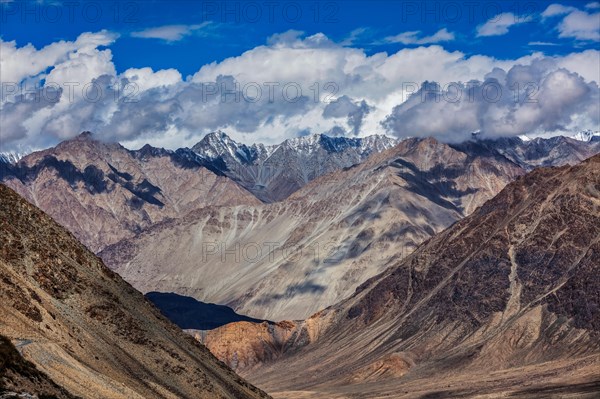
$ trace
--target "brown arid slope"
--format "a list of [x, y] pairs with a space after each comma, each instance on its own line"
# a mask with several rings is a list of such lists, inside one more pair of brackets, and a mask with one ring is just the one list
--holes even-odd
[[46, 212], [75, 235], [79, 240], [95, 252], [124, 238], [131, 237], [152, 225], [166, 219], [180, 217], [195, 209], [210, 205], [222, 206], [233, 205], [256, 205], [260, 203], [253, 195], [225, 176], [220, 176], [194, 162], [192, 151], [181, 150], [176, 152], [146, 146], [136, 151], [129, 151], [118, 144], [99, 141], [91, 133], [86, 132], [55, 147], [26, 156], [16, 164], [0, 169], [0, 179], [30, 202]]
[[160, 398], [268, 398], [266, 394], [249, 384], [220, 362], [205, 348], [168, 321], [138, 292], [109, 269], [62, 227], [4, 185], [0, 185], [0, 278], [2, 286], [0, 293], [0, 335], [9, 338], [26, 360], [71, 394], [85, 398], [109, 399]]
[[65, 389], [60, 387], [55, 383], [46, 375], [38, 370], [34, 364], [24, 359], [18, 350], [8, 338], [0, 335], [0, 398], [5, 399], [24, 397], [19, 395], [25, 394], [41, 396], [43, 398], [66, 399], [75, 399], [75, 397], [69, 394]]
[[100, 253], [106, 264], [142, 292], [158, 291], [190, 296], [202, 301], [228, 305], [244, 315], [267, 320], [298, 320], [350, 296], [358, 285], [384, 270], [390, 260], [413, 251], [418, 244], [462, 218], [498, 192], [508, 183], [526, 171], [501, 156], [463, 152], [432, 139], [410, 139], [389, 150], [375, 154], [362, 164], [317, 178], [282, 202], [258, 206], [210, 207], [195, 211], [180, 219], [161, 223], [134, 237], [111, 246]]
[[600, 390], [600, 154], [576, 166], [538, 169], [516, 180], [471, 215], [427, 241], [408, 257], [395, 263], [386, 271], [362, 284], [350, 298], [286, 329], [288, 334], [275, 345], [282, 350], [262, 364], [256, 360], [241, 365], [232, 360], [261, 357], [270, 337], [245, 335], [246, 345], [227, 346], [228, 337], [239, 335], [245, 325], [230, 324], [201, 337], [217, 355], [237, 368], [252, 382], [281, 398], [314, 398], [329, 397], [350, 398], [517, 397], [521, 398], [558, 397], [596, 398]]

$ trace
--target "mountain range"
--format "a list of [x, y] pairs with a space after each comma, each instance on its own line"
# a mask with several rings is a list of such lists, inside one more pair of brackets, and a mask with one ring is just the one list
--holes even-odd
[[172, 292], [204, 301], [228, 305], [241, 314], [261, 319], [276, 320], [300, 320], [349, 296], [359, 284], [384, 270], [392, 258], [409, 255], [420, 243], [471, 213], [479, 206], [496, 195], [505, 185], [540, 164], [553, 165], [575, 164], [600, 150], [599, 144], [585, 143], [561, 137], [557, 139], [473, 141], [451, 146], [432, 139], [409, 139], [388, 150], [373, 155], [358, 165], [324, 175], [307, 184], [285, 200], [269, 204], [203, 208], [180, 218], [160, 223], [133, 237], [109, 246], [99, 253], [110, 267], [143, 292], [155, 291]]
[[273, 329], [263, 324], [233, 323], [197, 337], [205, 342], [213, 352], [255, 383], [281, 398], [330, 398], [517, 397], [521, 398], [564, 397], [595, 398], [600, 390], [600, 281], [598, 277], [600, 246], [600, 154], [577, 165], [539, 169], [518, 178], [473, 213], [425, 242], [409, 256], [392, 260], [387, 270], [361, 284], [350, 297], [299, 322], [281, 322]]
[[[377, 136], [367, 139], [338, 139], [315, 136], [293, 141], [300, 147], [293, 151], [287, 151], [290, 141], [274, 147], [254, 146], [272, 154], [271, 160], [260, 158], [268, 164], [255, 167], [263, 171], [273, 170], [270, 166], [278, 159], [280, 172], [257, 185], [252, 185], [252, 193], [244, 188], [244, 178], [251, 169], [249, 164], [246, 172], [240, 172], [240, 159], [227, 156], [250, 150], [244, 145], [238, 144], [222, 133], [209, 134], [193, 148], [206, 148], [202, 153], [186, 148], [173, 151], [147, 145], [138, 150], [130, 151], [118, 144], [104, 142], [89, 132], [85, 132], [73, 139], [63, 142], [56, 147], [30, 154], [13, 163], [0, 161], [0, 180], [37, 206], [49, 213], [54, 219], [74, 233], [79, 240], [96, 252], [111, 244], [132, 236], [163, 220], [181, 217], [194, 210], [211, 205], [257, 205], [261, 203], [259, 195], [267, 184], [274, 193], [276, 185], [289, 194], [288, 187], [297, 187], [322, 174], [360, 162], [369, 154], [389, 147], [394, 140]], [[298, 174], [291, 173], [292, 158], [297, 161]], [[318, 163], [319, 158], [328, 160], [322, 165]], [[285, 153], [286, 160], [281, 160], [281, 152]], [[226, 173], [238, 180], [227, 178]], [[331, 141], [337, 143], [331, 148]]]
[[98, 251], [108, 245], [136, 234], [150, 226], [166, 219], [182, 216], [195, 209], [199, 209], [209, 205], [260, 204], [258, 200], [250, 193], [226, 177], [213, 173], [195, 161], [196, 155], [188, 150], [169, 151], [146, 146], [136, 151], [130, 151], [115, 143], [106, 143], [96, 139], [87, 131], [73, 139], [63, 142], [56, 147], [30, 154], [15, 164], [0, 164], [0, 177], [5, 184], [12, 188], [33, 204], [39, 207], [68, 229], [92, 251]]
[[[277, 146], [240, 145], [220, 131], [209, 135], [191, 149], [167, 150], [147, 146], [133, 152], [113, 143], [104, 143], [88, 132], [53, 148], [28, 155], [15, 164], [0, 164], [2, 181], [58, 221], [141, 292], [169, 292], [232, 307], [235, 311], [254, 318], [272, 320], [301, 319], [350, 295], [361, 282], [383, 271], [394, 256], [410, 254], [420, 243], [470, 213], [501, 190], [507, 183], [537, 166], [575, 164], [600, 150], [600, 142], [584, 142], [562, 137], [524, 141], [517, 138], [490, 140], [476, 139], [452, 146], [429, 139], [407, 139], [392, 147], [394, 140], [379, 135], [355, 140], [317, 135], [289, 140]], [[264, 203], [265, 186], [273, 196], [279, 186], [286, 187], [285, 200]], [[259, 184], [246, 176], [271, 176]], [[301, 187], [290, 194], [290, 187]]]
[[203, 160], [247, 189], [262, 201], [268, 203], [283, 200], [309, 182], [322, 175], [361, 163], [372, 154], [392, 148], [399, 141], [386, 136], [376, 135], [363, 138], [332, 137], [322, 134], [289, 139], [278, 145], [266, 146], [259, 144], [248, 146], [235, 142], [223, 132], [219, 131], [207, 135], [191, 149]]

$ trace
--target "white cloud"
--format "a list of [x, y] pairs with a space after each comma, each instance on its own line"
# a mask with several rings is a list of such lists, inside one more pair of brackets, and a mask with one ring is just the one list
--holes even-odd
[[24, 78], [35, 76], [46, 71], [51, 67], [59, 64], [67, 60], [79, 52], [84, 52], [95, 49], [99, 46], [107, 46], [113, 43], [117, 39], [118, 35], [107, 31], [101, 31], [97, 33], [83, 33], [74, 41], [59, 41], [46, 46], [38, 50], [31, 44], [18, 48], [15, 41], [4, 42], [0, 37], [0, 81], [20, 83]]
[[160, 39], [169, 42], [181, 41], [185, 37], [200, 32], [211, 24], [211, 22], [207, 21], [200, 24], [190, 25], [168, 25], [146, 29], [141, 31], [132, 32], [131, 37], [141, 38]]
[[600, 41], [600, 12], [590, 14], [584, 11], [576, 10], [567, 15], [558, 26], [559, 33], [559, 37], [564, 38], [574, 38], [578, 40], [583, 40]]
[[126, 78], [138, 91], [145, 91], [153, 88], [166, 87], [178, 84], [182, 82], [182, 76], [180, 72], [175, 69], [162, 70], [155, 72], [148, 67], [138, 69], [136, 68], [131, 68], [122, 73], [121, 77]]
[[[266, 45], [256, 47], [238, 56], [202, 66], [193, 76], [184, 81], [178, 70], [129, 69], [120, 74], [116, 73], [110, 48], [102, 48], [115, 38], [106, 33], [83, 34], [74, 42], [58, 42], [41, 49], [25, 46], [19, 48], [12, 41], [7, 44], [17, 56], [2, 61], [15, 78], [41, 82], [43, 78], [61, 83], [75, 81], [83, 83], [93, 82], [104, 91], [100, 100], [90, 101], [79, 94], [70, 100], [66, 92], [58, 93], [59, 102], [12, 97], [0, 104], [3, 132], [2, 150], [21, 147], [45, 147], [89, 129], [106, 138], [134, 145], [147, 142], [172, 148], [193, 144], [209, 130], [224, 129], [237, 139], [273, 143], [306, 132], [320, 133], [333, 130], [361, 136], [377, 133], [403, 134], [396, 121], [408, 120], [407, 112], [398, 113], [410, 93], [416, 91], [424, 81], [438, 82], [442, 87], [452, 82], [483, 81], [492, 77], [503, 79], [510, 75], [512, 82], [543, 84], [551, 74], [565, 67], [568, 71], [554, 76], [552, 82], [563, 91], [565, 102], [549, 101], [542, 108], [528, 107], [511, 111], [510, 104], [489, 108], [484, 114], [470, 108], [476, 105], [465, 104], [455, 109], [449, 106], [424, 110], [422, 122], [432, 127], [422, 130], [443, 138], [449, 133], [480, 126], [482, 115], [491, 120], [484, 125], [500, 134], [500, 120], [510, 125], [512, 117], [522, 127], [545, 129], [564, 126], [594, 127], [599, 122], [588, 115], [598, 112], [584, 88], [594, 93], [592, 81], [599, 82], [600, 51], [589, 50], [560, 57], [548, 57], [538, 52], [515, 60], [503, 60], [481, 55], [468, 56], [458, 51], [448, 51], [438, 45], [405, 48], [393, 54], [381, 53], [369, 54], [362, 49], [336, 44], [322, 34], [303, 37], [302, 32], [290, 31], [271, 37]], [[40, 65], [24, 71], [18, 69], [25, 56]], [[259, 87], [262, 97], [250, 99]], [[138, 88], [134, 93], [124, 89], [133, 85]], [[557, 120], [550, 114], [552, 107], [556, 107]], [[509, 134], [516, 129], [505, 128], [504, 133]], [[543, 93], [557, 94], [548, 88]], [[418, 126], [411, 118], [409, 126]], [[285, 87], [290, 98], [284, 98]], [[296, 98], [298, 88], [302, 93]]]
[[585, 8], [590, 9], [599, 9], [600, 7], [600, 2], [596, 2], [598, 1], [594, 2], [586, 3]]
[[600, 85], [600, 52], [596, 50], [586, 50], [582, 52], [569, 54], [563, 57], [556, 57], [555, 60], [558, 66], [577, 73], [589, 82], [595, 82]]
[[541, 15], [543, 20], [544, 19], [549, 18], [557, 16], [569, 14], [571, 12], [577, 10], [577, 8], [570, 6], [566, 6], [559, 4], [551, 4], [543, 11]]
[[267, 38], [267, 44], [271, 46], [278, 46], [283, 47], [298, 42], [305, 32], [297, 30], [291, 29], [282, 33], [278, 33], [274, 34]]
[[112, 60], [112, 52], [108, 49], [102, 50], [98, 50], [96, 45], [91, 45], [80, 48], [75, 52], [68, 53], [68, 58], [61, 62], [56, 64], [46, 76], [46, 82], [50, 83], [57, 84], [63, 87], [68, 83], [73, 83], [82, 86], [92, 82], [95, 79], [103, 75], [115, 75], [115, 69]]
[[533, 17], [529, 16], [518, 16], [512, 13], [508, 12], [506, 13], [502, 13], [492, 18], [483, 24], [477, 27], [477, 37], [490, 36], [497, 36], [507, 34], [510, 27], [531, 21]]
[[365, 27], [360, 27], [351, 31], [349, 35], [340, 42], [340, 45], [347, 46], [349, 46], [357, 43], [361, 37], [365, 36], [366, 34], [370, 32], [370, 29]]
[[557, 43], [538, 41], [533, 41], [528, 43], [529, 46], [556, 46], [558, 45]]
[[384, 40], [389, 43], [401, 43], [407, 45], [415, 44], [419, 45], [440, 43], [442, 42], [453, 41], [455, 37], [454, 33], [450, 32], [445, 28], [438, 30], [435, 34], [430, 36], [420, 37], [421, 33], [420, 31], [411, 31], [402, 33], [394, 36], [386, 37]]
[[[479, 82], [469, 85], [458, 83], [445, 89], [434, 83], [423, 85], [420, 90], [406, 102], [395, 107], [392, 113], [382, 123], [388, 131], [401, 137], [414, 136], [436, 136], [451, 142], [459, 142], [468, 138], [471, 132], [480, 130], [485, 137], [512, 136], [527, 133], [535, 134], [550, 131], [576, 130], [582, 120], [592, 126], [597, 126], [600, 122], [600, 91], [597, 83], [586, 83], [582, 77], [565, 69], [557, 69], [551, 60], [535, 60], [530, 66], [516, 65], [507, 71], [497, 68], [490, 73], [483, 82]], [[520, 87], [521, 91], [515, 91], [515, 87]]]

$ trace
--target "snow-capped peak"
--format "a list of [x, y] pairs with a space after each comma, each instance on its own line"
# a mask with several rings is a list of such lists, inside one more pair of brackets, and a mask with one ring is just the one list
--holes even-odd
[[371, 153], [383, 151], [397, 144], [398, 140], [384, 135], [374, 135], [362, 138], [352, 138], [337, 136], [330, 136], [323, 134], [316, 134], [288, 139], [280, 144], [266, 146], [260, 143], [249, 146], [235, 141], [222, 131], [217, 131], [208, 134], [191, 149], [201, 157], [207, 160], [223, 159], [226, 163], [233, 162], [244, 164], [258, 164], [264, 162], [279, 149], [305, 156], [309, 156], [323, 150], [329, 153], [341, 153], [347, 151], [352, 151], [366, 157]]
[[225, 158], [240, 163], [247, 164], [251, 164], [257, 159], [266, 157], [268, 152], [264, 145], [255, 145], [249, 146], [237, 142], [231, 138], [225, 133], [219, 130], [208, 134], [198, 143], [191, 149], [201, 157], [208, 160], [213, 160], [219, 158]]
[[600, 137], [600, 131], [585, 130], [575, 134], [570, 137], [576, 140], [586, 142], [590, 142], [595, 137]]
[[30, 153], [31, 152], [24, 152], [10, 151], [8, 152], [4, 152], [0, 153], [0, 162], [8, 163], [11, 164], [15, 164], [21, 160], [24, 157]]

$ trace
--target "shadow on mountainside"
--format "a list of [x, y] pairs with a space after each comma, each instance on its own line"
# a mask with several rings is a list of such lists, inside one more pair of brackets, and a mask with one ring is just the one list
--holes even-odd
[[161, 312], [163, 315], [182, 329], [211, 330], [233, 322], [245, 321], [255, 323], [261, 323], [265, 321], [237, 314], [233, 309], [228, 306], [204, 303], [192, 298], [172, 293], [150, 292], [145, 295]]

